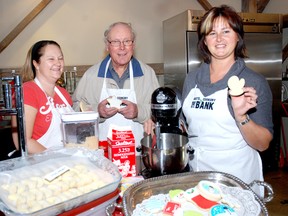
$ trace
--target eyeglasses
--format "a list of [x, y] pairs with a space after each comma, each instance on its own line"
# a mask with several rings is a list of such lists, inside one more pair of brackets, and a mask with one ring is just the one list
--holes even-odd
[[132, 45], [134, 41], [132, 40], [128, 40], [122, 41], [122, 42], [117, 40], [111, 41], [108, 40], [108, 41], [112, 46], [116, 47], [120, 47], [122, 43], [124, 46], [131, 46]]

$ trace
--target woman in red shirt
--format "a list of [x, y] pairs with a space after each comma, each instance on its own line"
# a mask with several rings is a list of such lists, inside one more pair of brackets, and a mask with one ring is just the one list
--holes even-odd
[[[41, 152], [48, 148], [60, 146], [63, 146], [63, 139], [61, 129], [61, 113], [69, 112], [73, 111], [71, 107], [72, 105], [72, 101], [70, 95], [64, 88], [57, 86], [56, 82], [62, 76], [64, 65], [64, 57], [60, 46], [56, 41], [44, 40], [34, 44], [28, 52], [26, 60], [22, 70], [22, 75], [24, 83], [23, 86], [24, 111], [25, 115], [25, 125], [28, 153], [36, 153]], [[13, 138], [16, 147], [18, 150], [19, 146], [16, 133], [14, 133]], [[15, 117], [12, 121], [12, 126], [16, 126]]]

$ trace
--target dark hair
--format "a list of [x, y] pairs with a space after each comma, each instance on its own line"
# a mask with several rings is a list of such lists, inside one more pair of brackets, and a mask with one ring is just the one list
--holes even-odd
[[24, 83], [26, 81], [28, 81], [34, 79], [36, 76], [36, 69], [34, 65], [33, 66], [33, 61], [35, 61], [38, 63], [40, 62], [40, 58], [43, 54], [43, 48], [44, 48], [48, 45], [55, 45], [59, 47], [61, 51], [61, 49], [60, 45], [56, 42], [52, 40], [43, 40], [36, 42], [29, 50], [26, 57], [26, 60], [22, 68], [22, 74]]
[[237, 33], [239, 40], [235, 49], [235, 59], [238, 57], [245, 58], [247, 57], [246, 53], [246, 49], [244, 41], [244, 34], [243, 23], [241, 18], [236, 12], [234, 9], [226, 5], [222, 5], [219, 7], [214, 7], [207, 11], [203, 17], [198, 25], [197, 31], [198, 35], [198, 49], [200, 53], [204, 60], [204, 62], [209, 63], [211, 62], [211, 54], [204, 42], [205, 41], [205, 37], [212, 31], [214, 21], [218, 18], [221, 17], [227, 20], [227, 21], [229, 25], [233, 30], [233, 31]]

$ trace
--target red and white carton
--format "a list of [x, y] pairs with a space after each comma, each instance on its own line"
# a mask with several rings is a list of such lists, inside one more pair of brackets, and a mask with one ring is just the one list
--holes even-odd
[[122, 126], [122, 127], [114, 125], [111, 124], [108, 133], [107, 142], [108, 140], [108, 157], [112, 162], [118, 166], [119, 170], [123, 177], [137, 176], [136, 175], [136, 162], [135, 143], [135, 139], [130, 126]]

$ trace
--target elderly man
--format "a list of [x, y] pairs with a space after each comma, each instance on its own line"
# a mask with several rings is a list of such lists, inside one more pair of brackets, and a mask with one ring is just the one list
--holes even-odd
[[[154, 71], [151, 67], [136, 59], [133, 55], [135, 47], [135, 34], [130, 24], [122, 22], [118, 22], [111, 25], [104, 33], [105, 38], [106, 48], [109, 53], [107, 57], [101, 62], [89, 68], [82, 77], [73, 95], [74, 109], [77, 110], [77, 106], [81, 100], [88, 102], [93, 110], [98, 111], [101, 118], [99, 126], [99, 140], [104, 142], [107, 138], [108, 128], [111, 123], [120, 126], [131, 126], [136, 142], [136, 146], [138, 146], [143, 136], [143, 122], [150, 118], [150, 104], [151, 96], [154, 90], [160, 86]], [[121, 105], [117, 107], [108, 106], [111, 102], [111, 96], [121, 101]]]

